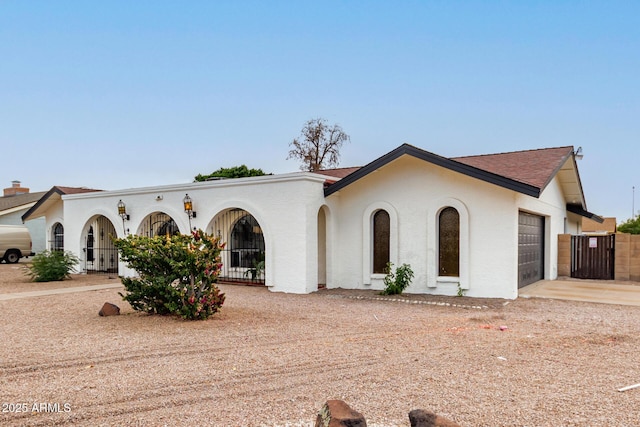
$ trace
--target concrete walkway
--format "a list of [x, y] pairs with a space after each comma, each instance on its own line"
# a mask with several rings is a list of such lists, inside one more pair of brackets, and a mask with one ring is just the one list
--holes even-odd
[[637, 282], [628, 282], [628, 284], [622, 284], [625, 282], [604, 281], [571, 279], [573, 280], [556, 280], [552, 281], [546, 280], [540, 281], [519, 289], [519, 297], [524, 298], [545, 298], [580, 301], [599, 303], [625, 305], [640, 306], [640, 287]]
[[108, 289], [119, 288], [123, 287], [122, 283], [118, 282], [119, 283], [114, 283], [95, 285], [61, 288], [55, 289], [10, 293], [0, 294], [0, 301], [7, 300], [26, 298], [42, 296], [62, 294]]

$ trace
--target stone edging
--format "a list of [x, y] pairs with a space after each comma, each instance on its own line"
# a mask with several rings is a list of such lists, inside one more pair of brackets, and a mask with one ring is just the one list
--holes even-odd
[[440, 306], [460, 308], [469, 309], [475, 309], [479, 310], [488, 309], [489, 307], [485, 305], [480, 306], [476, 305], [454, 304], [446, 302], [431, 301], [421, 300], [413, 300], [392, 298], [378, 297], [371, 297], [359, 295], [339, 295], [329, 295], [328, 297], [336, 298], [355, 299], [360, 300], [383, 301], [400, 302], [410, 304], [420, 304]]

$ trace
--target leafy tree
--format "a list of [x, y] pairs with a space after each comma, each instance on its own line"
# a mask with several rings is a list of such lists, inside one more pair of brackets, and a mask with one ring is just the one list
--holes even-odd
[[215, 286], [222, 265], [220, 261], [220, 252], [224, 245], [220, 243], [217, 237], [205, 233], [200, 229], [189, 235], [180, 234], [150, 237], [134, 235], [130, 235], [122, 239], [114, 239], [114, 244], [117, 248], [123, 261], [139, 273], [139, 277], [126, 277], [121, 279], [128, 294], [120, 294], [124, 300], [130, 303], [133, 309], [151, 314], [174, 314], [190, 320], [203, 320], [217, 312], [225, 301], [225, 295]]
[[211, 178], [238, 178], [258, 176], [262, 176], [267, 174], [261, 169], [249, 169], [246, 165], [242, 164], [244, 165], [227, 168], [222, 167], [208, 175], [198, 174], [194, 179], [195, 182], [199, 182], [206, 181]]
[[617, 226], [617, 231], [623, 233], [636, 234], [640, 234], [640, 216], [636, 216], [635, 218], [628, 219], [628, 220]]
[[343, 143], [350, 141], [350, 137], [343, 130], [339, 125], [330, 126], [325, 119], [318, 118], [307, 121], [304, 126], [299, 137], [293, 140], [290, 144], [291, 149], [287, 158], [295, 158], [302, 162], [300, 169], [308, 171], [315, 171], [334, 166], [338, 164], [340, 153], [339, 153]]

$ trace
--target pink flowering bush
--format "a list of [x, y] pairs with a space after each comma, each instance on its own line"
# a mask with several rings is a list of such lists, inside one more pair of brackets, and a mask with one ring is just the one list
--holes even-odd
[[114, 239], [114, 244], [118, 249], [122, 261], [126, 262], [129, 267], [137, 271], [139, 277], [129, 278], [123, 277], [122, 281], [127, 291], [126, 295], [120, 294], [134, 309], [152, 314], [177, 315], [189, 320], [203, 320], [218, 312], [224, 302], [225, 296], [216, 285], [217, 279], [222, 265], [220, 261], [220, 252], [224, 246], [217, 237], [205, 233], [200, 229], [188, 235], [172, 235], [150, 237], [130, 235], [123, 239]]

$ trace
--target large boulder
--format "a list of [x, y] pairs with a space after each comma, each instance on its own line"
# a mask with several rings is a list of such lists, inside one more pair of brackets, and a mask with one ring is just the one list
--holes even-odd
[[343, 401], [339, 400], [328, 400], [319, 412], [317, 417], [315, 427], [366, 427], [367, 425], [364, 416], [360, 413], [354, 410], [347, 404]]

